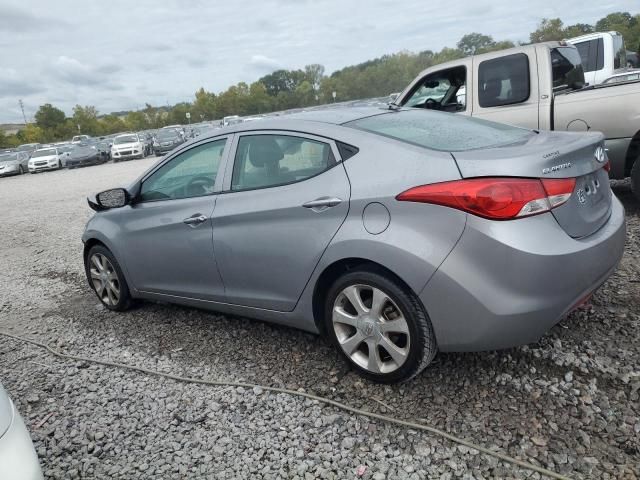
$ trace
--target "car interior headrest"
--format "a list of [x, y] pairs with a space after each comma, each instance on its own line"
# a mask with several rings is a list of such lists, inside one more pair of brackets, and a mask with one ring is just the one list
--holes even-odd
[[277, 164], [284, 156], [283, 151], [273, 137], [265, 135], [266, 136], [256, 136], [252, 141], [250, 145], [249, 155], [249, 159], [252, 165], [257, 168], [269, 167]]

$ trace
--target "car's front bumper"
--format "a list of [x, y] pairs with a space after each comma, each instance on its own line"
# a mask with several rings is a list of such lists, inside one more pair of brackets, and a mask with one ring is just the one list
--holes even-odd
[[15, 175], [19, 174], [19, 166], [17, 165], [13, 165], [9, 166], [4, 166], [4, 168], [0, 168], [0, 176], [8, 176]]
[[57, 162], [53, 163], [46, 162], [48, 163], [41, 165], [29, 165], [28, 169], [31, 173], [43, 171], [55, 170], [59, 168], [59, 166]]
[[93, 156], [81, 159], [67, 159], [65, 165], [68, 168], [72, 168], [91, 165], [95, 165], [101, 161], [99, 156], [95, 155]]
[[154, 146], [153, 148], [154, 152], [156, 155], [160, 155], [165, 154], [171, 151], [178, 146], [177, 144], [173, 144], [171, 145], [166, 145], [168, 146], [162, 145]]
[[112, 151], [112, 159], [117, 160], [124, 160], [136, 158], [140, 158], [144, 155], [144, 150], [138, 149], [130, 149], [132, 150], [116, 151]]
[[419, 295], [431, 319], [440, 351], [473, 351], [507, 348], [534, 342], [602, 284], [614, 271], [623, 254], [626, 233], [624, 208], [613, 195], [611, 215], [606, 224], [593, 234], [581, 239], [573, 239], [565, 233], [550, 213], [512, 221], [499, 222], [486, 220], [470, 215], [464, 232], [457, 245], [430, 280]]
[[29, 434], [23, 421], [20, 415], [12, 404], [13, 414], [12, 422], [9, 428], [0, 439], [0, 479], [23, 480], [39, 480], [43, 478], [38, 459]]

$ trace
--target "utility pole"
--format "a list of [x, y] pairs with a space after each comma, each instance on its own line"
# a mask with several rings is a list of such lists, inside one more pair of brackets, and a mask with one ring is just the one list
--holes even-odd
[[19, 99], [19, 103], [22, 113], [25, 125], [27, 124], [26, 116], [24, 110], [24, 105], [22, 99]]

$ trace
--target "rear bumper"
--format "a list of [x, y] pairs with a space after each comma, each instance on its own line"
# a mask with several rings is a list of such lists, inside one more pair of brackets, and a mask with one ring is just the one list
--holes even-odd
[[43, 478], [37, 456], [29, 434], [21, 417], [13, 406], [14, 416], [10, 427], [0, 439], [0, 479], [25, 480], [39, 480]]
[[534, 342], [559, 321], [584, 297], [598, 288], [614, 271], [623, 254], [626, 233], [624, 210], [620, 202], [613, 196], [611, 217], [597, 232], [583, 239], [574, 239], [568, 236], [549, 213], [509, 222], [492, 222], [470, 216], [460, 241], [419, 295], [432, 321], [440, 351], [474, 351], [507, 348]]

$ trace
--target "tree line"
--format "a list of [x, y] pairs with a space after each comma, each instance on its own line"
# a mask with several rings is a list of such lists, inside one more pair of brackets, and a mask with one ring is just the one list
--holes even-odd
[[[94, 106], [76, 105], [70, 118], [58, 108], [48, 103], [40, 106], [34, 117], [35, 122], [27, 125], [15, 135], [4, 135], [0, 129], [0, 147], [12, 147], [23, 143], [48, 142], [69, 139], [75, 134], [104, 135], [130, 130], [135, 131], [162, 127], [166, 125], [186, 123], [186, 112], [190, 113], [192, 122], [216, 120], [228, 115], [247, 116], [326, 103], [384, 96], [401, 90], [421, 71], [433, 65], [467, 56], [513, 47], [514, 43], [507, 40], [496, 41], [489, 35], [471, 33], [462, 37], [455, 48], [446, 47], [437, 52], [427, 50], [417, 53], [406, 51], [384, 56], [338, 70], [327, 76], [323, 65], [311, 64], [301, 69], [275, 71], [250, 84], [241, 82], [217, 94], [201, 88], [195, 92], [193, 101], [179, 103], [170, 107], [155, 107], [147, 103], [144, 109], [130, 112], [123, 116], [113, 114], [101, 115]], [[594, 24], [576, 24], [565, 26], [560, 18], [542, 19], [536, 30], [530, 33], [528, 41], [520, 44], [559, 40], [597, 31], [615, 30], [623, 34], [628, 50], [640, 52], [640, 14], [632, 15], [627, 12], [616, 12], [603, 17]]]

